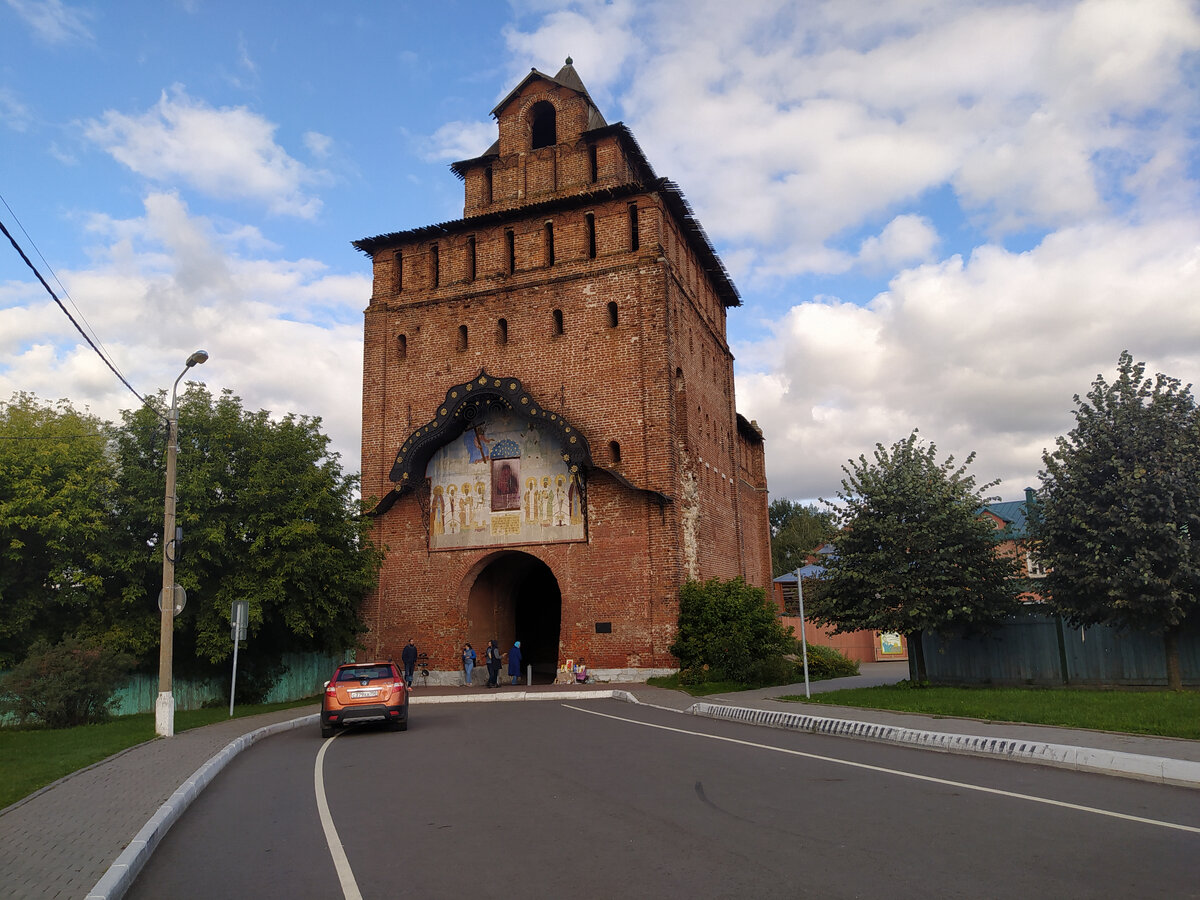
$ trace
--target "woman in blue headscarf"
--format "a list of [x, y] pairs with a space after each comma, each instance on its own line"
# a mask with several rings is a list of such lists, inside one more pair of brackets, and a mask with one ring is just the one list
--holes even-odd
[[508, 657], [508, 673], [512, 678], [512, 684], [517, 684], [520, 678], [522, 654], [520, 641], [515, 641], [513, 647], [510, 649]]

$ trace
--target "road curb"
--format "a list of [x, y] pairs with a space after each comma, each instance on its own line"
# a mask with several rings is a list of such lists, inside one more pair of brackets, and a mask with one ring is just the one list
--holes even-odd
[[998, 758], [1118, 776], [1190, 788], [1200, 788], [1200, 762], [1025, 740], [936, 732], [857, 721], [707, 703], [695, 703], [686, 712], [691, 714], [783, 729], [911, 746], [942, 752]]
[[310, 715], [262, 727], [234, 739], [200, 767], [176, 790], [143, 827], [86, 896], [86, 900], [118, 900], [125, 894], [165, 834], [211, 780], [238, 754], [260, 740], [271, 735], [317, 723], [318, 714]]

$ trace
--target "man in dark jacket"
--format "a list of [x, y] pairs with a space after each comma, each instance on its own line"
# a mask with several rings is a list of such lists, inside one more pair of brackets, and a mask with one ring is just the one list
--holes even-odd
[[487, 685], [488, 689], [498, 687], [498, 677], [501, 666], [501, 652], [497, 641], [493, 639], [490, 641], [486, 651], [486, 662], [489, 675]]
[[404, 668], [404, 675], [406, 683], [409, 687], [412, 687], [415, 666], [418, 654], [416, 646], [413, 639], [409, 639], [401, 654]]

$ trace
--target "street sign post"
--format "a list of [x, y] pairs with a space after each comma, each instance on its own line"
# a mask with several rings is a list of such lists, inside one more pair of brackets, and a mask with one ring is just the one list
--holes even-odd
[[248, 601], [234, 601], [231, 605], [231, 638], [233, 642], [233, 665], [232, 672], [229, 717], [233, 716], [239, 642], [247, 638], [248, 614]]

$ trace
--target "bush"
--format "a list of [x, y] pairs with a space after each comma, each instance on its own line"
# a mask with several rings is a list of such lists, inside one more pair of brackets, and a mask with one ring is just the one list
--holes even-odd
[[41, 639], [33, 644], [26, 658], [0, 681], [0, 710], [13, 715], [22, 725], [32, 718], [52, 728], [63, 728], [105, 721], [109, 718], [114, 693], [124, 680], [133, 664], [131, 656], [104, 649], [95, 642], [69, 638], [54, 646]]
[[[850, 676], [859, 674], [859, 662], [850, 659], [834, 648], [815, 644], [808, 644], [808, 663], [810, 680], [822, 680]], [[797, 660], [802, 660], [802, 645], [797, 639], [794, 652]], [[801, 679], [803, 674], [801, 667]]]
[[767, 664], [790, 650], [793, 642], [790, 629], [786, 630], [779, 623], [774, 605], [768, 602], [764, 591], [748, 585], [739, 577], [727, 582], [715, 578], [703, 583], [688, 581], [680, 590], [680, 610], [676, 639], [669, 650], [680, 660], [681, 680], [694, 684], [715, 681], [753, 682]]

